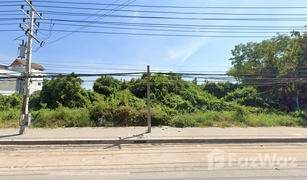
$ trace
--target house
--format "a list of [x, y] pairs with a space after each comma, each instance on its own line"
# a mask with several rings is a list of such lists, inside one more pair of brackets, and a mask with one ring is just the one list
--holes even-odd
[[10, 70], [8, 65], [6, 65], [0, 64], [0, 94], [5, 95], [10, 95], [15, 93], [19, 93], [21, 89], [21, 81], [16, 78], [17, 77], [21, 75], [21, 73], [19, 72], [14, 71]]
[[[26, 60], [16, 59], [10, 66], [6, 65], [0, 64], [0, 94], [6, 95], [10, 95], [15, 93], [22, 94], [24, 93], [25, 80], [20, 77], [24, 75], [26, 71]], [[43, 81], [43, 77], [38, 77], [40, 78], [31, 78], [30, 81], [30, 94], [34, 93], [35, 91], [42, 90]], [[31, 63], [31, 74], [34, 76], [46, 76], [45, 68], [35, 63]]]

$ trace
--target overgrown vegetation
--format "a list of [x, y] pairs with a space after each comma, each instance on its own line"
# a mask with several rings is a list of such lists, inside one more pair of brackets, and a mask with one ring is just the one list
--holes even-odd
[[[239, 44], [232, 52], [233, 56], [231, 60], [233, 65], [228, 74], [236, 78], [240, 83], [234, 84], [229, 82], [223, 83], [205, 82], [199, 86], [195, 81], [189, 82], [182, 79], [182, 77], [171, 72], [166, 75], [160, 74], [151, 75], [151, 107], [152, 125], [157, 126], [166, 125], [180, 127], [194, 126], [201, 127], [227, 127], [238, 126], [242, 127], [251, 126], [306, 126], [307, 112], [306, 83], [299, 79], [307, 76], [301, 73], [302, 67], [306, 67], [307, 63], [306, 45], [307, 39], [307, 34], [301, 35], [294, 31], [292, 37], [281, 35], [259, 43]], [[33, 93], [30, 98], [30, 111], [35, 119], [34, 127], [67, 127], [104, 126], [108, 127], [117, 126], [143, 126], [147, 124], [147, 74], [145, 73], [138, 79], [133, 78], [129, 81], [115, 79], [114, 77], [101, 77], [96, 80], [93, 86], [94, 92], [88, 91], [81, 87], [82, 79], [77, 77], [73, 73], [68, 77], [60, 77], [49, 80], [45, 79], [42, 91]], [[22, 96], [14, 94], [10, 96], [0, 96], [0, 128], [15, 127], [19, 124], [18, 119], [21, 112]], [[293, 78], [289, 82], [286, 78]]]

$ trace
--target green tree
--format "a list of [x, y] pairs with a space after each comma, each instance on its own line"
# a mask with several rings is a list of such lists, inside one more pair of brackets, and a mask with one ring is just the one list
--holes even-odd
[[110, 96], [110, 95], [115, 93], [116, 92], [121, 89], [121, 81], [118, 80], [113, 77], [109, 76], [103, 76], [99, 78], [94, 82], [93, 88], [94, 92], [95, 92], [106, 95], [106, 96]]
[[217, 82], [219, 83], [211, 82], [206, 82], [200, 86], [201, 89], [207, 91], [212, 94], [218, 98], [221, 98], [225, 96], [228, 92], [232, 92], [238, 88], [239, 86], [238, 84], [234, 84], [229, 82]]
[[253, 43], [241, 44], [235, 47], [235, 48], [232, 52], [233, 57], [229, 59], [232, 63], [233, 67], [228, 71], [228, 75], [232, 75], [244, 85], [252, 85], [263, 91], [268, 91], [273, 94], [279, 94], [284, 96], [285, 101], [292, 100], [289, 104], [293, 104], [294, 101], [297, 107], [293, 109], [300, 109], [307, 106], [304, 103], [307, 99], [302, 99], [306, 94], [305, 90], [307, 86], [304, 79], [307, 77], [306, 73], [307, 61], [307, 34], [305, 33], [301, 35], [298, 31], [292, 31], [290, 36], [278, 34], [270, 39], [257, 43]]
[[88, 93], [85, 89], [81, 87], [82, 79], [74, 76], [74, 72], [70, 76], [66, 77], [62, 77], [52, 78], [51, 80], [45, 79], [44, 80], [43, 87], [41, 93], [40, 92], [41, 103], [47, 103], [47, 107], [52, 108], [57, 108], [60, 104], [65, 107], [84, 107], [88, 106], [92, 103], [89, 99]]

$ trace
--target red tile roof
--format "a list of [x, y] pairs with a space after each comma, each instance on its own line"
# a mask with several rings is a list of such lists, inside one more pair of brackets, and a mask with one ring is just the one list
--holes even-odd
[[[9, 66], [13, 66], [20, 65], [26, 66], [26, 61], [25, 60], [17, 59]], [[45, 70], [46, 69], [42, 67], [42, 66], [32, 62], [31, 65], [32, 70], [33, 68], [41, 70]]]

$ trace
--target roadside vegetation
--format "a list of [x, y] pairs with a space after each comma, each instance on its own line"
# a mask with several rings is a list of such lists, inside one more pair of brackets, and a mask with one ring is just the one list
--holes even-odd
[[[307, 122], [307, 96], [306, 92], [307, 84], [303, 81], [306, 77], [307, 57], [307, 35], [292, 31], [292, 36], [279, 35], [258, 43], [239, 44], [232, 52], [232, 60], [233, 67], [229, 70], [228, 75], [234, 77], [239, 83], [234, 84], [229, 82], [222, 83], [206, 82], [197, 84], [197, 79], [191, 82], [185, 81], [182, 77], [171, 72], [164, 74], [151, 74], [151, 113], [153, 126], [198, 127], [245, 127], [249, 126], [256, 127], [285, 126], [306, 126]], [[93, 86], [94, 93], [81, 87], [83, 80], [72, 73], [69, 77], [61, 77], [44, 80], [43, 90], [30, 95], [30, 110], [36, 122], [31, 126], [48, 128], [63, 127], [92, 127], [103, 126], [107, 127], [122, 126], [145, 126], [147, 122], [147, 73], [143, 74], [141, 78], [133, 79], [129, 81], [119, 80], [109, 76], [97, 78]], [[16, 127], [20, 126], [18, 120], [21, 113], [22, 95], [15, 95], [8, 96], [0, 96], [0, 128]]]

